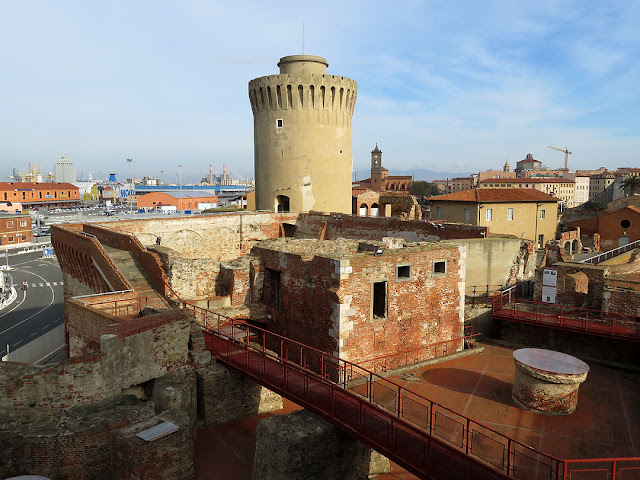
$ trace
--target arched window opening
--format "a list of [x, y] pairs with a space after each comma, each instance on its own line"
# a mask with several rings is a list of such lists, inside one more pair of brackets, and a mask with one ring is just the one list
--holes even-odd
[[379, 207], [377, 203], [373, 203], [371, 207], [371, 216], [374, 217], [378, 217], [379, 215]]
[[301, 108], [302, 109], [304, 105], [303, 97], [304, 93], [303, 87], [304, 86], [300, 85], [298, 87], [299, 104], [299, 108]]
[[267, 86], [267, 94], [269, 109], [273, 109], [272, 98], [272, 94], [270, 86]]
[[367, 212], [368, 208], [366, 204], [364, 204], [364, 203], [360, 205], [359, 210], [359, 216], [367, 216]]
[[293, 108], [292, 97], [292, 89], [291, 85], [287, 85], [287, 99], [288, 105], [287, 103], [287, 108]]
[[288, 196], [280, 195], [279, 194], [276, 198], [276, 209], [277, 213], [286, 213], [290, 212], [290, 200]]
[[311, 108], [314, 109], [315, 107], [315, 89], [314, 85], [310, 85], [310, 90]]

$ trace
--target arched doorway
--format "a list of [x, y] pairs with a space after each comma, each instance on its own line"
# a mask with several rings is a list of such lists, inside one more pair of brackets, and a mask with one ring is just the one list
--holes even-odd
[[369, 214], [373, 217], [378, 217], [379, 215], [379, 207], [377, 203], [373, 203], [371, 207], [371, 214]]
[[367, 213], [368, 209], [367, 205], [363, 203], [363, 204], [360, 205], [359, 210], [359, 216], [367, 216]]
[[290, 212], [290, 200], [288, 196], [282, 195], [278, 195], [276, 198], [276, 209], [277, 213], [286, 213]]
[[568, 241], [564, 243], [564, 249], [567, 256], [567, 257], [571, 257], [572, 253], [571, 248], [571, 241]]
[[579, 250], [579, 243], [577, 239], [574, 239], [572, 242], [572, 252], [574, 255], [580, 253]]

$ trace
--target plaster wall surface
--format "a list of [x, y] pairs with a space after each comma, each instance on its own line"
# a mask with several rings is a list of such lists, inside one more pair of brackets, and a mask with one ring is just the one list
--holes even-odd
[[[294, 212], [316, 210], [331, 212], [351, 213], [352, 135], [352, 117], [357, 94], [357, 82], [346, 77], [326, 74], [327, 61], [322, 58], [306, 55], [297, 55], [280, 59], [280, 74], [256, 78], [249, 82], [249, 97], [254, 117], [254, 145], [256, 185], [256, 206], [259, 210], [284, 211]], [[286, 207], [278, 205], [278, 195], [289, 198]]]

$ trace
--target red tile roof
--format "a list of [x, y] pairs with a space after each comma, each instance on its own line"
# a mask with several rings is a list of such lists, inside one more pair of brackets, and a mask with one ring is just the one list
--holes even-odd
[[479, 203], [521, 202], [557, 202], [558, 199], [545, 193], [534, 189], [520, 188], [481, 188], [477, 189], [468, 190], [437, 196], [429, 197], [430, 201], [474, 202]]
[[48, 182], [44, 183], [24, 182], [0, 182], [0, 190], [13, 190], [18, 189], [23, 190], [27, 189], [32, 190], [41, 190], [64, 189], [77, 189], [79, 188], [70, 183], [64, 183]]

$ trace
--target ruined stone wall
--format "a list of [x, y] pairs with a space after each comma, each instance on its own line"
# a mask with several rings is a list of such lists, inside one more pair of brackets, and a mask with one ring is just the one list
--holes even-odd
[[509, 285], [521, 280], [532, 278], [535, 267], [535, 255], [532, 242], [525, 241], [517, 238], [488, 238], [486, 239], [471, 239], [447, 240], [446, 244], [455, 244], [464, 248], [466, 255], [466, 273], [465, 282], [467, 287], [490, 285]]
[[[266, 269], [279, 272], [281, 285], [281, 309], [270, 307], [269, 330], [353, 362], [400, 352], [460, 336], [463, 328], [464, 276], [464, 255], [458, 247], [434, 248], [415, 247], [385, 250], [383, 255], [374, 257], [373, 252], [334, 259], [324, 256], [313, 256], [313, 243], [308, 254], [295, 254], [255, 247], [253, 254], [261, 258]], [[385, 314], [377, 318], [373, 309], [375, 282], [387, 282], [382, 288]], [[263, 301], [269, 305], [269, 271], [265, 271], [264, 278]], [[408, 267], [410, 278], [397, 278], [397, 266]], [[434, 262], [446, 262], [446, 271], [441, 274], [434, 272]]]
[[181, 311], [169, 311], [152, 316], [131, 320], [105, 329], [105, 335], [100, 340], [100, 352], [73, 358], [54, 365], [39, 366], [4, 362], [0, 363], [0, 417], [5, 418], [11, 417], [25, 423], [84, 403], [95, 402], [117, 395], [130, 386], [140, 384], [163, 375], [174, 369], [187, 365], [189, 361], [188, 350], [190, 327], [186, 312]]
[[438, 225], [426, 221], [381, 217], [371, 218], [348, 215], [337, 215], [311, 212], [299, 214], [296, 224], [297, 228], [296, 238], [317, 238], [326, 222], [328, 239], [344, 238], [380, 240], [384, 237], [399, 237], [411, 242], [416, 241], [434, 241], [444, 239], [469, 238], [483, 238], [483, 234], [487, 231], [486, 227], [458, 224], [444, 224]]
[[157, 237], [161, 238], [161, 245], [172, 249], [189, 259], [206, 258], [220, 261], [231, 260], [248, 253], [255, 244], [263, 239], [282, 237], [281, 222], [295, 222], [297, 214], [245, 213], [232, 213], [221, 215], [203, 215], [166, 219], [136, 220], [104, 223], [106, 225], [133, 233], [146, 246], [156, 245]]
[[403, 218], [411, 220], [415, 219], [420, 221], [422, 218], [422, 210], [417, 201], [415, 196], [410, 195], [387, 193], [382, 193], [379, 200], [381, 205], [391, 205], [391, 216]]
[[640, 283], [635, 282], [635, 286], [627, 283], [622, 287], [607, 286], [603, 293], [602, 309], [609, 312], [613, 312], [636, 317], [636, 320], [640, 320]]
[[[558, 262], [546, 267], [542, 266], [536, 270], [535, 279], [534, 296], [534, 300], [538, 301], [542, 301], [542, 292], [543, 272], [545, 268], [557, 270], [556, 304], [596, 310], [603, 310], [603, 294], [605, 283], [605, 277], [607, 273], [607, 267], [598, 265], [582, 264], [563, 262]], [[579, 291], [575, 291], [575, 280], [566, 277], [581, 272], [588, 278], [587, 292]]]
[[[465, 255], [457, 246], [427, 250], [421, 249], [398, 249], [386, 250], [382, 256], [367, 255], [334, 262], [334, 275], [339, 277], [339, 287], [337, 291], [337, 302], [332, 301], [332, 327], [329, 333], [340, 347], [334, 352], [342, 358], [357, 362], [361, 360], [393, 354], [461, 336], [463, 329]], [[375, 317], [373, 310], [375, 282], [387, 281], [386, 317]], [[410, 279], [398, 278], [397, 266], [410, 266]], [[446, 273], [434, 273], [435, 262], [445, 262]], [[452, 352], [457, 350], [458, 345], [451, 344]]]
[[78, 232], [82, 228], [66, 226], [52, 226], [52, 243], [62, 271], [87, 286], [92, 293], [127, 290], [131, 287], [126, 280], [114, 266], [97, 241], [91, 237]]
[[[196, 379], [189, 352], [192, 323], [184, 311], [170, 311], [106, 327], [100, 342], [100, 351], [70, 359], [57, 364], [41, 366], [4, 362], [0, 363], [0, 445], [0, 477], [29, 473], [68, 479], [111, 479], [139, 471], [145, 465], [150, 473], [137, 478], [193, 478], [192, 455], [196, 421]], [[155, 415], [159, 412], [165, 412], [180, 428], [180, 432], [156, 444], [149, 444], [137, 449], [129, 447], [118, 463], [112, 463], [115, 442], [117, 436], [128, 438], [122, 428], [136, 426], [138, 432], [163, 420]], [[172, 464], [166, 471], [182, 471], [174, 476], [167, 476], [151, 466], [162, 467], [164, 460]], [[88, 309], [88, 325], [97, 313]], [[187, 454], [173, 458], [172, 451]], [[150, 422], [141, 426], [138, 422]]]

